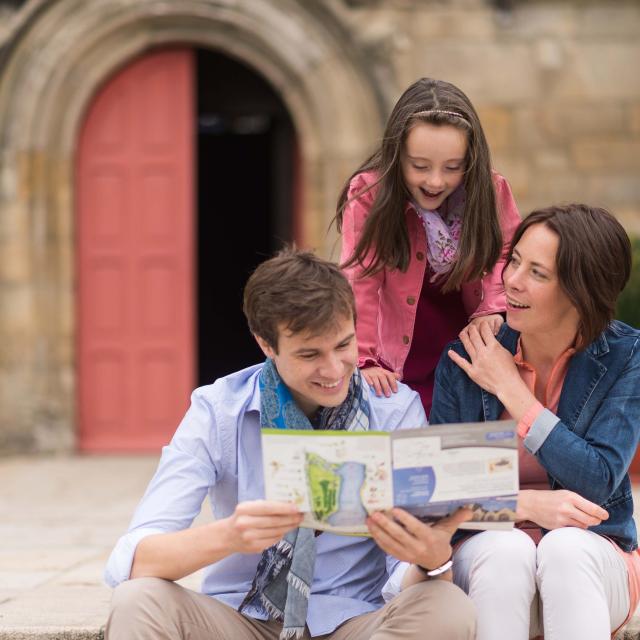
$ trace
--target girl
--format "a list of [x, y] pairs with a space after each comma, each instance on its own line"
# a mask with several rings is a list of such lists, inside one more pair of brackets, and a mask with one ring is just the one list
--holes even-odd
[[496, 337], [484, 327], [469, 327], [444, 355], [437, 369], [431, 424], [514, 419], [520, 436], [520, 488], [517, 513], [521, 523], [512, 531], [485, 531], [466, 539], [455, 551], [453, 562], [454, 581], [474, 599], [478, 616], [477, 640], [525, 640], [544, 631], [544, 640], [607, 640], [635, 609], [640, 595], [640, 560], [628, 470], [640, 438], [640, 331], [612, 319], [617, 298], [630, 276], [631, 244], [621, 224], [607, 211], [583, 205], [571, 205], [534, 211], [517, 228], [503, 275], [507, 301], [506, 323]]
[[520, 220], [509, 186], [503, 177], [491, 171], [489, 150], [479, 119], [469, 100], [458, 88], [446, 82], [424, 78], [410, 86], [396, 104], [389, 119], [380, 148], [351, 177], [339, 199], [336, 221], [342, 236], [341, 261], [355, 292], [357, 311], [358, 366], [377, 394], [391, 395], [399, 378], [419, 392], [428, 416], [431, 404], [434, 371], [442, 349], [468, 322], [487, 321], [495, 332], [502, 322], [505, 303], [500, 277], [503, 243], [508, 243]]

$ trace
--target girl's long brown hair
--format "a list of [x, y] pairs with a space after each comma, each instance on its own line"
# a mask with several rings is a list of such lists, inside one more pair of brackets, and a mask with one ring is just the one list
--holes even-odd
[[[402, 174], [401, 159], [406, 138], [412, 127], [421, 122], [437, 125], [451, 125], [465, 132], [468, 140], [464, 179], [466, 198], [457, 258], [441, 287], [444, 292], [459, 289], [462, 283], [475, 280], [494, 267], [502, 252], [502, 238], [491, 172], [490, 152], [477, 113], [464, 93], [452, 84], [423, 77], [410, 86], [398, 100], [388, 120], [380, 148], [351, 175], [340, 194], [335, 219], [338, 231], [342, 231], [343, 213], [348, 203], [375, 187], [377, 191], [374, 201], [353, 254], [341, 267], [346, 267], [358, 264], [364, 267], [360, 277], [367, 277], [384, 268], [406, 271], [411, 258], [409, 236], [404, 214], [408, 194]], [[375, 171], [379, 175], [376, 183], [348, 198], [349, 185], [354, 176], [364, 171]], [[448, 111], [458, 115], [446, 114], [441, 111]]]

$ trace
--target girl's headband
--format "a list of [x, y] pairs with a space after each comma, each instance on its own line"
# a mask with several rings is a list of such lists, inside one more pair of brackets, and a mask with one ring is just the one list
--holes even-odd
[[432, 109], [434, 110], [428, 110], [417, 112], [413, 114], [415, 118], [416, 117], [425, 116], [435, 114], [444, 114], [452, 116], [459, 118], [465, 122], [465, 123], [469, 124], [468, 120], [464, 116], [459, 113], [447, 110]]

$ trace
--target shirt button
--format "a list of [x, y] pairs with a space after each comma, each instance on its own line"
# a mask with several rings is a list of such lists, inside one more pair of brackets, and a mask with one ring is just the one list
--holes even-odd
[[402, 338], [403, 343], [406, 345], [408, 345], [410, 341], [410, 340], [409, 336], [405, 335]]
[[422, 252], [417, 252], [416, 256], [417, 260], [421, 261], [424, 260], [424, 253]]
[[414, 305], [416, 301], [414, 297], [409, 296], [406, 301], [408, 305]]

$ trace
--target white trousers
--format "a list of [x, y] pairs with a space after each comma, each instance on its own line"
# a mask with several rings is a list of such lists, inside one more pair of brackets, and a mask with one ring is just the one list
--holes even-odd
[[506, 531], [485, 531], [466, 540], [455, 553], [453, 566], [454, 582], [470, 596], [477, 609], [477, 640], [527, 640], [543, 633], [545, 640], [608, 640], [612, 632], [622, 624], [628, 615], [630, 603], [627, 571], [625, 562], [609, 541], [593, 532], [571, 527], [554, 530], [545, 535], [537, 547], [528, 535], [517, 529]]

